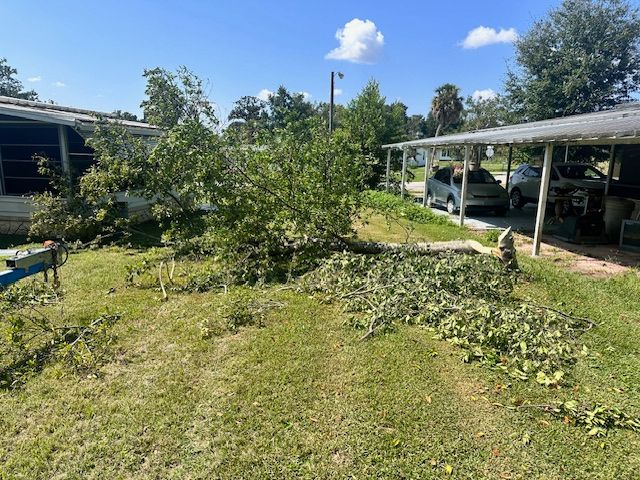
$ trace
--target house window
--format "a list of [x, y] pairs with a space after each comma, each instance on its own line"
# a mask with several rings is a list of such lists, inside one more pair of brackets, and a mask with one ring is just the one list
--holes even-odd
[[440, 159], [443, 160], [451, 160], [451, 154], [450, 149], [441, 149], [440, 152]]
[[8, 195], [26, 195], [45, 191], [49, 185], [49, 178], [39, 174], [36, 156], [48, 157], [54, 164], [60, 166], [60, 150], [57, 125], [46, 125], [29, 122], [0, 124], [0, 152], [2, 180], [2, 193]]
[[68, 127], [65, 127], [67, 131], [67, 140], [72, 179], [76, 180], [80, 178], [94, 162], [94, 150], [85, 145], [85, 139], [74, 130]]

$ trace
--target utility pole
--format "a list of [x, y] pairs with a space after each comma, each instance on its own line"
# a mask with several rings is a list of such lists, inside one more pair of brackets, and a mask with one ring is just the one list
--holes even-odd
[[329, 132], [332, 133], [333, 131], [334, 104], [334, 77], [336, 73], [341, 80], [344, 76], [341, 72], [333, 72], [332, 70], [330, 78], [330, 91], [329, 114]]

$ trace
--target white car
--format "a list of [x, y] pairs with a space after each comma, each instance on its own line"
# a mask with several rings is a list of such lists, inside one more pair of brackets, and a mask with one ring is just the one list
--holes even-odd
[[[594, 195], [599, 196], [603, 195], [606, 183], [606, 175], [590, 165], [581, 163], [562, 163], [552, 165], [548, 197], [548, 203], [554, 204], [557, 197], [571, 195], [572, 203], [577, 207], [585, 207], [589, 197]], [[539, 198], [540, 182], [542, 167], [523, 164], [516, 169], [510, 179], [509, 186], [509, 191], [512, 207], [521, 208], [527, 203], [537, 203]]]

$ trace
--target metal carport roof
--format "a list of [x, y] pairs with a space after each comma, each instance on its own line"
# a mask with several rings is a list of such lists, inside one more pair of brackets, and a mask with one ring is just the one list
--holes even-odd
[[621, 105], [613, 109], [599, 112], [569, 116], [554, 119], [473, 131], [384, 145], [383, 148], [396, 148], [465, 145], [532, 145], [549, 143], [578, 144], [640, 143], [640, 101]]

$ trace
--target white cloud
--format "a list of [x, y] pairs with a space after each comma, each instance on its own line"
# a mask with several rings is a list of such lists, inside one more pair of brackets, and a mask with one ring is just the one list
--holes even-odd
[[338, 96], [343, 94], [343, 90], [338, 88], [334, 88], [334, 96]]
[[266, 101], [268, 101], [270, 96], [273, 95], [274, 92], [267, 89], [263, 89], [255, 96], [261, 100]]
[[374, 22], [370, 20], [362, 20], [355, 18], [345, 24], [343, 28], [337, 30], [335, 35], [340, 45], [326, 54], [325, 59], [344, 60], [355, 63], [374, 64], [381, 52], [384, 44], [384, 36], [377, 28]]
[[42, 78], [41, 76], [32, 76], [34, 77], [29, 77], [28, 76], [27, 81], [32, 83], [39, 82], [43, 79]]
[[466, 49], [474, 49], [493, 44], [504, 43], [512, 43], [517, 40], [518, 36], [516, 30], [513, 28], [497, 30], [493, 28], [480, 26], [468, 32], [466, 38], [461, 42], [461, 46]]
[[306, 101], [308, 101], [311, 97], [312, 95], [309, 93], [305, 91], [298, 92], [303, 95], [303, 99]]
[[495, 98], [498, 94], [493, 90], [489, 88], [488, 89], [476, 90], [473, 92], [472, 96], [473, 100], [487, 100]]
[[52, 84], [52, 85], [56, 87], [61, 88], [66, 87], [66, 84], [60, 81], [57, 81]]

